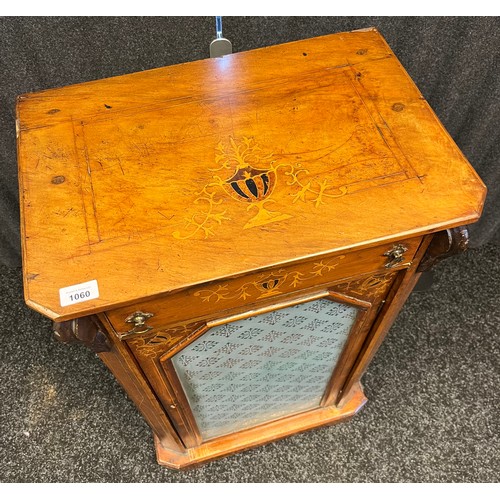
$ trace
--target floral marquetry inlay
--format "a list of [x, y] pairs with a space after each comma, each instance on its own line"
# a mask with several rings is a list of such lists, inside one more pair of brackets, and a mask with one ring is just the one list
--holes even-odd
[[283, 269], [260, 274], [254, 279], [243, 284], [235, 290], [230, 290], [227, 284], [217, 286], [196, 291], [193, 296], [199, 297], [203, 302], [240, 299], [245, 301], [249, 298], [258, 299], [275, 295], [297, 288], [298, 286], [318, 277], [324, 276], [335, 269], [345, 257], [343, 254], [329, 259], [325, 259], [312, 264], [311, 270], [307, 271], [300, 271], [296, 270], [290, 271]]
[[381, 297], [386, 292], [388, 287], [392, 282], [396, 274], [392, 273], [390, 274], [370, 276], [365, 278], [344, 283], [336, 286], [335, 290], [367, 299], [375, 299]]
[[[341, 197], [347, 193], [347, 186], [336, 186], [326, 178], [308, 178], [309, 171], [297, 163], [293, 164], [285, 161], [279, 161], [272, 152], [263, 152], [253, 138], [243, 137], [239, 140], [229, 137], [227, 143], [220, 141], [216, 149], [215, 160], [216, 167], [208, 169], [213, 173], [212, 180], [197, 193], [193, 203], [196, 209], [185, 218], [183, 230], [174, 231], [173, 236], [178, 239], [185, 239], [199, 237], [207, 238], [215, 234], [216, 228], [231, 218], [226, 207], [227, 196], [248, 205], [246, 211], [252, 213], [243, 225], [243, 229], [259, 226], [291, 218], [291, 214], [271, 208], [276, 201], [273, 195], [278, 186], [285, 187], [292, 196], [291, 203], [302, 202], [311, 203], [316, 209], [330, 199]], [[313, 154], [324, 155], [329, 153], [322, 150]]]
[[132, 345], [140, 356], [145, 357], [155, 357], [163, 354], [166, 350], [179, 342], [187, 336], [200, 328], [204, 323], [199, 322], [185, 325], [181, 325], [170, 328], [166, 330], [158, 331], [156, 333], [147, 335], [137, 336], [128, 340], [128, 343]]

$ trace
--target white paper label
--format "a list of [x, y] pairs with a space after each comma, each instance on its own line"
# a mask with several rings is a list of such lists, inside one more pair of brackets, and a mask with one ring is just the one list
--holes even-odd
[[97, 280], [93, 280], [91, 281], [66, 287], [59, 290], [61, 306], [66, 306], [94, 299], [99, 297], [99, 293]]

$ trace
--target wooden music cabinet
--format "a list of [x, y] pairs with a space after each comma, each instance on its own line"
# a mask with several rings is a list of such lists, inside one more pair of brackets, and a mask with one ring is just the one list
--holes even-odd
[[463, 249], [467, 241], [466, 225], [479, 219], [486, 189], [377, 30], [370, 29], [318, 38], [20, 96], [17, 109], [18, 149], [25, 298], [28, 305], [55, 321], [55, 335], [64, 342], [80, 342], [95, 350], [137, 405], [153, 432], [159, 464], [175, 468], [197, 464], [298, 432], [351, 418], [366, 402], [360, 378], [422, 272], [442, 257]]

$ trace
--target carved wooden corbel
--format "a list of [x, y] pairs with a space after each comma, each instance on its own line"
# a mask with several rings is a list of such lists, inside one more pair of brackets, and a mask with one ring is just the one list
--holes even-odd
[[467, 250], [469, 241], [469, 234], [467, 226], [461, 226], [454, 228], [445, 230], [435, 234], [427, 250], [418, 267], [417, 272], [424, 272], [429, 271], [432, 267], [445, 258], [465, 252]]
[[109, 343], [104, 333], [99, 328], [90, 316], [89, 316], [62, 322], [54, 322], [53, 326], [55, 338], [65, 344], [79, 344], [87, 347], [96, 353], [103, 352], [107, 352], [111, 350]]

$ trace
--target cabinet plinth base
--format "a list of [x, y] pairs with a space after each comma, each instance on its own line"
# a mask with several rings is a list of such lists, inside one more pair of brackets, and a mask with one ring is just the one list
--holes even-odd
[[241, 431], [235, 434], [214, 439], [199, 446], [187, 449], [185, 454], [181, 454], [163, 447], [155, 435], [155, 444], [158, 463], [169, 468], [178, 469], [197, 465], [276, 440], [301, 432], [319, 427], [333, 424], [350, 419], [363, 407], [367, 400], [360, 383], [354, 385], [347, 397], [343, 399], [342, 406], [331, 406], [317, 409], [309, 412], [288, 417], [254, 428]]

